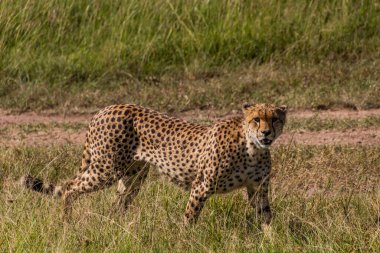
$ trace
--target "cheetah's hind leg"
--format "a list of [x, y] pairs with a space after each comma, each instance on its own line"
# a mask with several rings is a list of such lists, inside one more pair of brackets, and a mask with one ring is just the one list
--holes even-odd
[[[71, 218], [72, 208], [73, 203], [80, 195], [84, 193], [88, 193], [104, 189], [112, 185], [121, 178], [121, 174], [116, 172], [119, 170], [113, 168], [112, 159], [103, 158], [98, 161], [92, 161], [88, 168], [81, 172], [73, 179], [66, 182], [64, 186], [63, 201], [64, 208], [63, 217], [63, 221], [66, 222]], [[104, 164], [109, 164], [110, 168], [106, 170], [103, 170]]]
[[128, 166], [126, 175], [119, 180], [117, 190], [117, 195], [116, 200], [112, 206], [109, 214], [113, 214], [121, 211], [126, 211], [134, 199], [138, 194], [144, 182], [147, 177], [149, 170], [149, 164], [144, 162], [140, 162], [134, 161]]

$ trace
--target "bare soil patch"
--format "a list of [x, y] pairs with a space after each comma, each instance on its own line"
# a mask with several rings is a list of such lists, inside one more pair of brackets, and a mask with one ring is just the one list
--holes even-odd
[[299, 110], [291, 112], [290, 113], [290, 117], [297, 118], [307, 118], [318, 117], [322, 119], [342, 119], [346, 118], [357, 119], [361, 119], [372, 116], [379, 116], [380, 114], [380, 109], [376, 108], [377, 109], [363, 110], [350, 110], [346, 109], [336, 110], [327, 110], [323, 111], [319, 110], [312, 111], [314, 110]]
[[[43, 113], [30, 112], [18, 114], [12, 114], [5, 110], [0, 109], [0, 125], [9, 124], [44, 123], [84, 123], [89, 122], [94, 114], [74, 114], [63, 115], [51, 114], [47, 112]], [[380, 109], [360, 110], [354, 110], [342, 109], [340, 110], [290, 110], [288, 117], [291, 118], [304, 118], [319, 117], [323, 119], [326, 118], [344, 118], [361, 119], [370, 116], [380, 116]], [[193, 121], [213, 121], [218, 119], [240, 115], [241, 113], [239, 110], [227, 111], [209, 109], [205, 110], [196, 109], [172, 114], [174, 116], [180, 117], [186, 120]]]
[[373, 146], [380, 145], [380, 128], [373, 128], [369, 129], [365, 128], [359, 128], [348, 131], [335, 130], [312, 132], [287, 132], [280, 136], [274, 145], [287, 145], [291, 144], [304, 145], [362, 145]]
[[39, 114], [34, 112], [30, 112], [19, 114], [10, 114], [9, 112], [0, 109], [0, 125], [17, 124], [26, 124], [49, 123], [85, 123], [90, 121], [93, 115], [94, 114], [67, 115], [55, 115], [47, 113], [43, 113]]
[[[315, 132], [287, 132], [280, 136], [274, 145], [276, 146], [281, 145], [288, 145], [292, 144], [299, 145], [362, 145], [373, 146], [380, 145], [380, 128], [366, 129], [359, 129], [361, 128], [350, 131], [339, 131], [335, 130]], [[52, 128], [46, 130], [25, 134], [20, 134], [20, 132], [12, 129], [6, 135], [0, 134], [0, 145], [6, 146], [29, 145], [33, 146], [67, 144], [84, 144], [86, 130], [77, 131], [67, 130], [59, 128]]]
[[[274, 145], [287, 145], [291, 144], [308, 145], [336, 145], [340, 144], [347, 145], [380, 145], [380, 125], [379, 127], [351, 129], [347, 131], [337, 130], [327, 130], [315, 132], [309, 132], [303, 131], [299, 132], [285, 132]], [[76, 130], [53, 127], [26, 134], [16, 128], [12, 128], [4, 133], [0, 133], [0, 145], [6, 146], [27, 145], [37, 146], [42, 145], [67, 144], [83, 144], [85, 137], [85, 129]], [[93, 114], [73, 115], [60, 115], [38, 114], [33, 112], [16, 115], [7, 113], [6, 111], [0, 110], [0, 126], [7, 126], [23, 124], [52, 123], [88, 123]], [[347, 110], [323, 111], [290, 111], [289, 118], [308, 118], [312, 117], [329, 118], [346, 118], [359, 119], [370, 116], [376, 116], [380, 115], [380, 109], [374, 109], [372, 110], [359, 111]], [[209, 122], [228, 117], [239, 115], [239, 111], [226, 112], [213, 110], [193, 110], [176, 114], [174, 115], [190, 121]]]
[[[362, 119], [371, 116], [380, 116], [380, 109], [376, 108], [377, 109], [361, 110], [351, 110], [347, 109], [331, 110], [294, 110], [290, 109], [288, 116], [290, 118], [310, 118], [317, 117], [323, 119], [342, 119], [346, 118], [357, 119]], [[238, 110], [234, 110], [230, 112], [226, 112], [218, 110], [201, 110], [197, 109], [174, 114], [177, 116], [183, 118], [187, 120], [210, 120], [227, 117], [239, 115], [242, 113]]]
[[12, 129], [5, 134], [0, 134], [0, 145], [5, 146], [17, 146], [21, 145], [30, 146], [42, 146], [53, 145], [76, 144], [84, 144], [85, 138], [86, 130], [77, 131], [67, 130], [60, 128], [52, 128], [40, 131], [26, 134], [22, 133], [16, 129]]

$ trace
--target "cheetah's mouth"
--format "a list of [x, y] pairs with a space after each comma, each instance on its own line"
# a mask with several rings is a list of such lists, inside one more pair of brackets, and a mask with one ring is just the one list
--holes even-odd
[[260, 139], [260, 143], [266, 146], [268, 146], [272, 144], [273, 140], [265, 138], [261, 140]]
[[266, 137], [261, 137], [261, 138], [254, 135], [253, 135], [251, 139], [253, 139], [253, 141], [256, 146], [256, 147], [260, 148], [265, 149], [269, 148], [270, 146], [273, 142], [273, 140]]

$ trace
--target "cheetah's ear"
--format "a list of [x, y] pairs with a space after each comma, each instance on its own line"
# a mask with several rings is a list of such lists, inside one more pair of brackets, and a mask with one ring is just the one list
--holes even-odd
[[254, 106], [254, 104], [252, 103], [244, 103], [242, 108], [243, 110], [244, 111]]
[[285, 114], [287, 113], [287, 106], [286, 105], [282, 105], [276, 108], [278, 109], [278, 110]]

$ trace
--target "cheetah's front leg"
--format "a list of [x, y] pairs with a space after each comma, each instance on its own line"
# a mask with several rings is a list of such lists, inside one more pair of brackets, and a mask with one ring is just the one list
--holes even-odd
[[269, 178], [265, 178], [261, 181], [256, 183], [256, 182], [249, 184], [247, 187], [248, 198], [251, 205], [254, 208], [256, 215], [257, 220], [263, 225], [263, 224], [268, 225], [270, 224], [272, 218], [272, 214], [269, 202], [268, 194], [269, 182]]
[[193, 182], [189, 200], [188, 201], [185, 212], [184, 223], [187, 225], [192, 223], [196, 223], [197, 220], [206, 200], [213, 193], [210, 191], [210, 187], [207, 186], [205, 182], [201, 182], [197, 180]]

